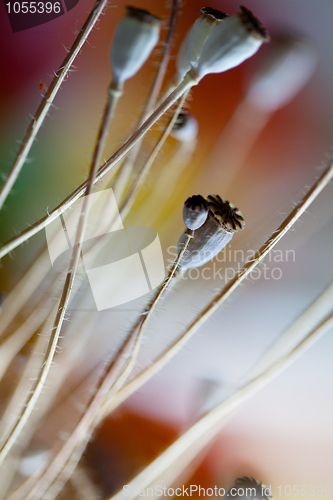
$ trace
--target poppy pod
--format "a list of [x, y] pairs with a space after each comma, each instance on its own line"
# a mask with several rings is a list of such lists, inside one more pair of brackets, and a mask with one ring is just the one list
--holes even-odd
[[192, 66], [195, 67], [198, 61], [203, 47], [208, 37], [216, 27], [227, 15], [224, 13], [210, 7], [203, 7], [201, 10], [201, 15], [194, 23], [187, 33], [180, 47], [176, 61], [177, 73], [176, 81], [179, 83]]
[[148, 11], [131, 7], [127, 7], [127, 13], [119, 23], [116, 30], [111, 49], [110, 60], [111, 58], [111, 66], [113, 74], [113, 86], [122, 86], [124, 82], [136, 74], [146, 61], [159, 40], [161, 23], [160, 19], [152, 15]]
[[192, 67], [196, 67], [203, 47], [207, 39], [215, 29], [227, 16], [227, 14], [210, 7], [205, 7], [201, 9], [201, 15], [194, 23], [189, 35], [188, 44], [188, 52], [187, 56], [189, 62]]
[[[218, 195], [209, 195], [207, 200], [209, 208], [207, 218], [204, 224], [194, 231], [193, 236], [180, 263], [180, 269], [182, 273], [188, 269], [202, 266], [217, 255], [231, 240], [234, 233], [242, 230], [245, 225], [244, 219], [238, 208], [228, 201], [222, 198]], [[178, 242], [178, 252], [179, 252], [185, 240], [185, 230]]]
[[218, 73], [226, 71], [238, 65], [256, 53], [264, 41], [268, 42], [269, 38], [266, 30], [259, 21], [247, 8], [241, 6], [241, 12], [235, 15], [228, 17], [216, 27], [204, 45], [197, 65], [195, 69], [199, 76], [202, 77], [211, 73]]
[[197, 136], [198, 132], [198, 122], [194, 116], [190, 113], [182, 110], [179, 114], [171, 132], [171, 136], [179, 141], [184, 142], [189, 142], [195, 140]]
[[317, 61], [317, 56], [314, 48], [308, 40], [291, 34], [277, 36], [272, 44], [269, 56], [265, 58], [259, 70], [253, 79], [248, 90], [247, 100], [251, 105], [268, 112], [273, 112], [290, 102], [295, 96], [307, 83], [314, 71]]

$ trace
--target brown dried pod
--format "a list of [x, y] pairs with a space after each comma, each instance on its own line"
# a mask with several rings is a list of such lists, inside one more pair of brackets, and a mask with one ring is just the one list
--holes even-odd
[[[214, 257], [229, 243], [232, 238], [234, 233], [242, 230], [245, 225], [244, 219], [239, 209], [227, 200], [223, 199], [218, 195], [209, 195], [206, 201], [209, 206], [208, 216], [205, 223], [193, 232], [193, 237], [189, 243], [185, 254], [180, 263], [180, 270], [183, 272], [191, 268], [202, 266]], [[185, 230], [178, 242], [178, 250], [179, 252], [185, 240]]]

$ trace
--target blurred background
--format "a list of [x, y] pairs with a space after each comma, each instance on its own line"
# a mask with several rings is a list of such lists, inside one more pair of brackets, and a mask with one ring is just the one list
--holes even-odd
[[[316, 66], [309, 81], [290, 102], [268, 115], [257, 110], [235, 119], [235, 115], [260, 64], [270, 54], [271, 44], [265, 45], [252, 59], [224, 74], [207, 76], [191, 93], [186, 106], [198, 121], [199, 130], [195, 151], [188, 162], [180, 163], [181, 172], [170, 170], [176, 178], [162, 208], [154, 206], [149, 197], [179, 146], [177, 140], [170, 137], [146, 181], [141, 197], [128, 216], [126, 223], [152, 226], [158, 231], [166, 261], [173, 257], [172, 250], [183, 230], [181, 213], [184, 200], [194, 194], [219, 194], [240, 208], [246, 221], [246, 230], [235, 236], [224, 254], [205, 266], [206, 271], [184, 276], [156, 314], [147, 332], [138, 363], [138, 369], [147, 365], [167, 345], [178, 336], [238, 266], [266, 240], [321, 172], [320, 166], [331, 154], [333, 123], [333, 49], [331, 24], [333, 7], [331, 0], [248, 0], [246, 4], [268, 29], [273, 42], [281, 32], [291, 32], [308, 38], [315, 54]], [[218, 402], [234, 390], [269, 346], [326, 287], [333, 278], [332, 186], [328, 186], [266, 262], [267, 274], [260, 268], [194, 337], [181, 353], [102, 425], [86, 453], [95, 480], [107, 494], [120, 487], [193, 422], [204, 409]], [[332, 335], [327, 334], [299, 360], [240, 409], [226, 425], [189, 482], [207, 487], [214, 485], [228, 486], [239, 475], [251, 475], [271, 486], [274, 495], [279, 498], [278, 486], [308, 484], [327, 486], [332, 480], [333, 433], [331, 424], [333, 411], [331, 392], [333, 377], [331, 354], [333, 346]], [[109, 6], [75, 62], [75, 67], [62, 87], [30, 153], [30, 161], [25, 166], [2, 212], [0, 234], [2, 243], [43, 216], [85, 179], [111, 74], [109, 52], [115, 24], [123, 17], [125, 4], [122, 0]], [[2, 3], [0, 16], [1, 64], [0, 124], [1, 174], [6, 175], [18, 145], [45, 91], [40, 89], [41, 83], [47, 88], [65, 55], [64, 46], [69, 47], [92, 6], [92, 1], [80, 0], [77, 6], [64, 16], [43, 25], [13, 34]], [[69, 388], [111, 351], [147, 301], [146, 297], [120, 308], [98, 313], [92, 337], [68, 380]], [[137, 120], [148, 92], [162, 47], [162, 42], [137, 76], [127, 83], [113, 123], [107, 148], [109, 157], [125, 141]], [[45, 245], [45, 236], [43, 231], [1, 261], [1, 293], [4, 298], [13, 288]], [[168, 79], [174, 74], [176, 49], [203, 6], [196, 0], [186, 0], [182, 4]], [[159, 0], [138, 0], [134, 6], [146, 9], [165, 20], [162, 39], [165, 35], [170, 6]], [[229, 14], [237, 11], [238, 3], [233, 0], [213, 0], [210, 5]], [[57, 430], [68, 431], [68, 415], [60, 405], [54, 416]], [[158, 123], [146, 142], [145, 149], [150, 151], [160, 127]], [[51, 422], [39, 433], [40, 444], [49, 439]], [[258, 120], [258, 131], [247, 148], [246, 143]]]

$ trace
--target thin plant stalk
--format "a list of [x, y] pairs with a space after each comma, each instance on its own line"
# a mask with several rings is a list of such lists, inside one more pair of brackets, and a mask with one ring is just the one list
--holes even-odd
[[[138, 130], [129, 138], [127, 142], [100, 167], [96, 175], [94, 182], [95, 183], [102, 179], [117, 162], [121, 160], [146, 133], [161, 117], [183, 94], [193, 86], [199, 83], [196, 74], [189, 72], [180, 84], [152, 114]], [[83, 183], [52, 211], [44, 217], [16, 236], [12, 239], [0, 249], [0, 259], [7, 254], [44, 228], [56, 219], [66, 210], [79, 198], [83, 195], [86, 189], [88, 180]]]
[[0, 380], [1, 380], [9, 365], [15, 357], [46, 319], [53, 305], [51, 297], [52, 296], [53, 288], [52, 290], [45, 295], [43, 299], [25, 320], [11, 335], [1, 342], [0, 349]]
[[127, 216], [135, 200], [137, 195], [147, 176], [158, 154], [165, 143], [170, 134], [175, 123], [188, 95], [189, 91], [186, 91], [180, 99], [176, 109], [175, 109], [169, 122], [162, 135], [158, 141], [154, 149], [150, 155], [148, 159], [141, 169], [136, 178], [130, 191], [126, 197], [120, 208], [120, 214], [123, 221]]
[[[128, 484], [128, 488], [126, 496], [129, 500], [136, 498], [142, 490], [152, 484], [158, 477], [172, 466], [186, 453], [185, 461], [180, 465], [174, 475], [176, 478], [183, 469], [215, 436], [221, 429], [227, 416], [260, 390], [284, 370], [297, 359], [320, 338], [325, 333], [333, 326], [333, 313], [331, 313], [285, 356], [274, 363], [265, 371], [239, 389], [238, 391], [211, 410], [200, 419], [157, 458], [132, 480]], [[109, 498], [109, 500], [117, 500], [123, 498], [125, 492], [121, 491]]]
[[275, 246], [308, 208], [330, 181], [333, 177], [333, 162], [330, 162], [320, 177], [314, 184], [309, 191], [286, 218], [279, 227], [257, 252], [251, 260], [246, 263], [224, 287], [197, 316], [177, 341], [159, 356], [152, 365], [147, 368], [120, 390], [116, 397], [107, 401], [102, 408], [101, 419], [103, 418], [149, 380], [171, 360], [191, 338], [194, 334], [230, 296], [246, 278]]
[[333, 281], [320, 295], [316, 300], [311, 303], [290, 327], [286, 329], [265, 353], [255, 365], [253, 369], [246, 375], [246, 379], [254, 378], [257, 375], [266, 369], [275, 361], [287, 353], [304, 335], [304, 330], [314, 327], [319, 318], [323, 318], [332, 305], [333, 303]]
[[17, 154], [5, 181], [0, 189], [0, 211], [17, 178], [26, 160], [33, 143], [39, 131], [59, 89], [65, 78], [68, 74], [71, 67], [76, 57], [79, 53], [100, 16], [107, 5], [107, 0], [97, 0], [92, 10], [82, 28], [79, 32], [72, 46], [56, 74], [41, 103], [38, 108], [34, 117], [30, 123]]
[[[173, 0], [169, 19], [167, 35], [164, 44], [163, 50], [149, 95], [145, 103], [137, 128], [141, 126], [149, 116], [155, 105], [160, 92], [170, 58], [174, 39], [179, 12], [180, 4], [180, 0]], [[142, 141], [139, 141], [131, 151], [131, 155], [127, 158], [122, 166], [118, 177], [113, 187], [115, 196], [117, 200], [121, 200], [132, 172], [134, 164], [137, 158], [141, 148]]]
[[15, 287], [5, 299], [2, 306], [0, 328], [0, 343], [6, 338], [4, 334], [6, 330], [14, 319], [17, 314], [31, 297], [36, 289], [40, 284], [47, 274], [50, 268], [50, 260], [47, 251], [44, 251], [18, 283]]
[[[184, 243], [169, 274], [149, 306], [147, 311], [135, 326], [121, 347], [114, 360], [108, 367], [98, 387], [80, 421], [64, 445], [30, 493], [26, 500], [38, 500], [47, 490], [49, 498], [54, 498], [53, 494], [59, 491], [59, 482], [63, 486], [73, 472], [89, 440], [91, 435], [99, 421], [98, 415], [101, 407], [106, 398], [116, 394], [130, 374], [135, 364], [141, 343], [142, 335], [153, 312], [174, 277], [182, 258], [193, 235], [192, 231], [188, 230]], [[52, 488], [53, 482], [57, 485]], [[52, 495], [49, 488], [54, 492]]]
[[[90, 434], [89, 430], [93, 431], [96, 414], [106, 397], [115, 393], [124, 382], [133, 368], [131, 361], [136, 357], [136, 352], [140, 345], [141, 337], [137, 337], [131, 336], [122, 347], [118, 353], [114, 362], [109, 366], [100, 383], [87, 408], [76, 427], [64, 445], [43, 474], [38, 479], [25, 500], [39, 500], [42, 496], [57, 480], [63, 469], [71, 459], [77, 464], [79, 457], [86, 447], [81, 444], [88, 442]], [[65, 484], [67, 477], [60, 483]], [[71, 472], [72, 467], [70, 463]]]
[[86, 223], [89, 211], [90, 198], [99, 164], [105, 144], [110, 123], [115, 107], [119, 93], [110, 88], [108, 93], [108, 97], [97, 139], [84, 197], [82, 207], [75, 238], [75, 242], [61, 298], [59, 304], [51, 335], [45, 355], [45, 359], [31, 393], [27, 400], [25, 407], [14, 424], [8, 436], [2, 445], [0, 451], [0, 463], [2, 463], [24, 428], [38, 399], [45, 384], [47, 376], [51, 367], [58, 342], [59, 337], [69, 302], [70, 296], [73, 286], [77, 267], [79, 262]]
[[175, 186], [179, 185], [179, 181], [184, 171], [188, 165], [189, 161], [192, 156], [196, 146], [196, 140], [184, 142], [177, 146], [177, 148], [170, 161], [166, 165], [165, 163], [162, 170], [154, 185], [154, 189], [150, 191], [146, 200], [145, 201], [144, 206], [140, 207], [140, 220], [149, 222], [153, 227], [162, 211], [175, 191]]

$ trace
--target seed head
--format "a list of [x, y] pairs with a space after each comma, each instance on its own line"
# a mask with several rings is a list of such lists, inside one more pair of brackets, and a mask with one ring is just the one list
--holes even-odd
[[196, 230], [202, 226], [206, 221], [208, 216], [209, 206], [208, 202], [200, 195], [194, 195], [186, 200], [183, 209], [183, 219], [185, 224], [188, 228], [192, 230]]
[[249, 87], [247, 98], [251, 105], [268, 112], [272, 112], [289, 103], [305, 85], [313, 74], [317, 61], [317, 56], [313, 47], [306, 39], [290, 34], [285, 34], [276, 37], [269, 52], [269, 56], [265, 58], [259, 70], [252, 81]]
[[197, 137], [198, 131], [198, 122], [194, 116], [190, 113], [185, 111], [180, 112], [174, 125], [171, 133], [172, 137], [179, 141], [186, 142], [193, 141]]
[[124, 82], [136, 74], [146, 61], [157, 43], [160, 35], [161, 20], [149, 13], [148, 11], [128, 6], [126, 15], [119, 23], [116, 30], [111, 49], [111, 66], [113, 74], [113, 87], [122, 86]]
[[[229, 243], [232, 238], [234, 233], [244, 229], [245, 223], [240, 210], [226, 200], [217, 195], [209, 195], [206, 201], [209, 206], [208, 216], [204, 224], [194, 231], [193, 237], [189, 243], [185, 254], [180, 263], [180, 269], [183, 272], [190, 268], [199, 267], [203, 265], [213, 258]], [[185, 230], [178, 242], [178, 251], [180, 250], [185, 240]]]
[[202, 77], [210, 73], [218, 73], [226, 71], [240, 64], [255, 53], [263, 43], [269, 40], [267, 32], [258, 19], [245, 7], [241, 7], [241, 12], [235, 15], [226, 18], [223, 22], [218, 25], [208, 38], [204, 45], [197, 65], [195, 69], [199, 76]]
[[[269, 489], [262, 483], [258, 481], [252, 477], [238, 477], [233, 486], [226, 495], [226, 498], [231, 496], [236, 500], [272, 500], [273, 498], [271, 494]], [[238, 493], [235, 495], [236, 491]]]

